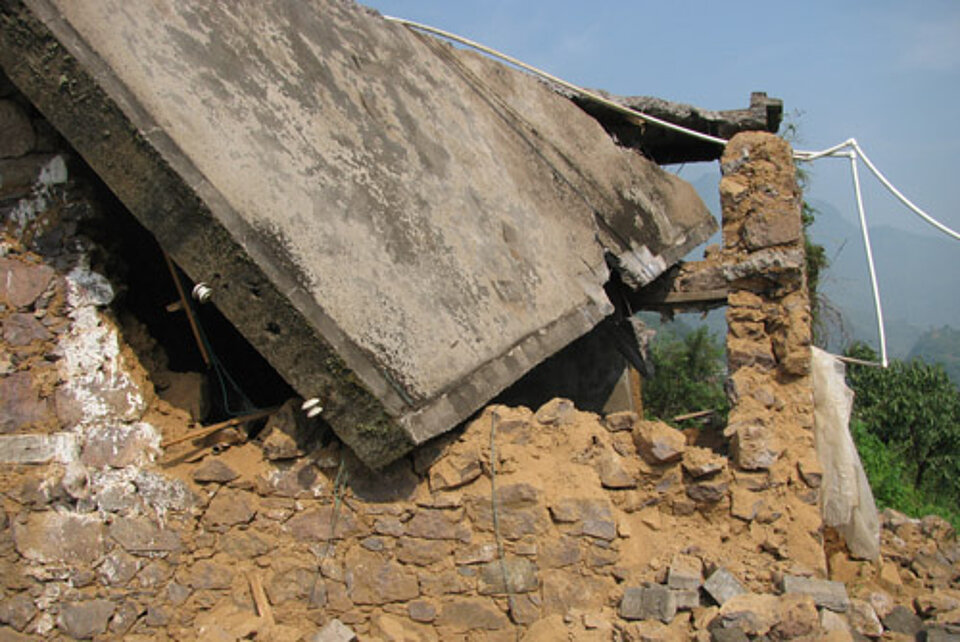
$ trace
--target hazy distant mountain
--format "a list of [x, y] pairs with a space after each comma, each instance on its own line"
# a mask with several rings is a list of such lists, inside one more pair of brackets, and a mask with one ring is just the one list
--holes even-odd
[[[902, 358], [907, 356], [920, 336], [930, 328], [960, 325], [960, 244], [946, 237], [929, 236], [883, 226], [869, 227], [887, 332], [888, 347], [892, 357]], [[847, 331], [853, 339], [865, 340], [877, 347], [876, 321], [864, 250], [859, 225], [828, 203], [812, 201], [819, 214], [812, 228], [813, 240], [825, 246], [831, 265], [822, 279], [821, 291], [840, 309], [846, 321]]]
[[928, 363], [938, 363], [942, 365], [947, 373], [956, 384], [960, 387], [960, 330], [945, 326], [941, 328], [932, 329], [924, 333], [916, 343], [907, 358], [919, 358]]

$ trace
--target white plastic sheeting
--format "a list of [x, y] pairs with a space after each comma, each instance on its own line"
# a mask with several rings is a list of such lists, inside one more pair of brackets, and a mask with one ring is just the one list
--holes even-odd
[[833, 355], [814, 347], [812, 361], [815, 413], [815, 446], [823, 471], [821, 494], [821, 508], [825, 524], [835, 528], [843, 537], [852, 556], [862, 559], [875, 560], [879, 557], [879, 521], [874, 499], [849, 430], [849, 424], [854, 394], [845, 382], [845, 365]]

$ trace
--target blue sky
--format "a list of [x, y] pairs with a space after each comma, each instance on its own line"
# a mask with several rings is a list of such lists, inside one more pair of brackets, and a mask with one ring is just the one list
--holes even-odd
[[[626, 95], [651, 95], [713, 109], [746, 107], [751, 91], [760, 90], [784, 100], [787, 113], [799, 112], [800, 147], [819, 150], [853, 136], [894, 183], [921, 207], [953, 228], [960, 228], [960, 135], [956, 121], [960, 99], [960, 1], [944, 0], [906, 2], [809, 0], [801, 3], [741, 2], [572, 2], [565, 0], [452, 0], [369, 0], [365, 3], [387, 14], [423, 22], [455, 32], [501, 50], [574, 83]], [[855, 216], [847, 162], [827, 159], [814, 165], [809, 196], [832, 204], [846, 215]], [[923, 233], [932, 230], [895, 203], [869, 179], [865, 181], [865, 198], [871, 222]], [[695, 180], [711, 169], [693, 166], [682, 169], [682, 177]]]

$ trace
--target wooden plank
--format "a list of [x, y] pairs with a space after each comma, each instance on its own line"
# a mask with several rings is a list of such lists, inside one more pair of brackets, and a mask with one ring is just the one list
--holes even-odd
[[250, 586], [251, 592], [258, 614], [268, 626], [273, 626], [275, 622], [271, 607], [266, 595], [259, 576], [256, 572], [249, 572], [246, 574]]
[[699, 291], [679, 292], [668, 292], [664, 294], [657, 293], [656, 295], [649, 297], [641, 297], [639, 301], [639, 305], [655, 305], [660, 306], [674, 304], [717, 303], [725, 304], [727, 300], [728, 292], [729, 291], [725, 288]]
[[276, 412], [280, 408], [271, 408], [265, 410], [244, 415], [199, 429], [185, 435], [160, 443], [161, 447], [164, 448], [184, 442], [201, 438], [227, 428], [241, 425], [245, 423], [266, 417]]
[[199, 328], [184, 290], [175, 266], [169, 254], [165, 250], [163, 254], [169, 271], [173, 280], [180, 299], [180, 307], [186, 313], [189, 324], [202, 358], [207, 368], [211, 368], [211, 361], [203, 340], [201, 336]]
[[677, 416], [673, 417], [671, 421], [677, 422], [705, 417], [714, 414], [715, 410], [711, 409], [707, 409]]
[[642, 420], [643, 417], [642, 376], [636, 368], [628, 365], [628, 372], [633, 410]]

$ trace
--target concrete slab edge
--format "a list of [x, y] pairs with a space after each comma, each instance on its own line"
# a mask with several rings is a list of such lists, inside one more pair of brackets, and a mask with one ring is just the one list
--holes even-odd
[[[415, 409], [406, 403], [396, 387], [352, 344], [312, 299], [277, 266], [273, 265], [244, 222], [119, 83], [93, 50], [87, 47], [46, 0], [13, 1], [2, 9], [0, 62], [11, 79], [51, 121], [194, 281], [204, 281], [214, 288], [214, 303], [302, 396], [323, 399], [325, 420], [368, 466], [381, 468], [417, 445], [453, 427], [479, 409], [468, 402], [468, 391], [490, 399], [547, 357], [592, 328], [613, 309], [601, 292], [587, 308], [576, 309], [519, 342], [502, 358], [483, 364], [456, 386]], [[271, 329], [266, 329], [256, 313], [269, 310]], [[293, 367], [312, 363], [309, 369]]]

